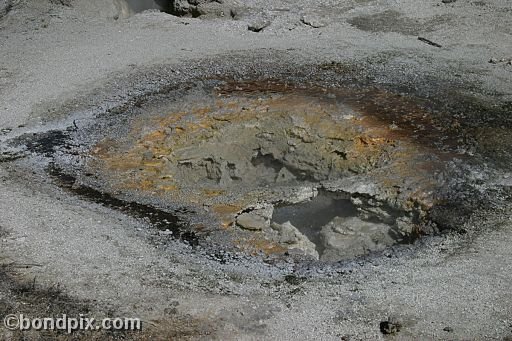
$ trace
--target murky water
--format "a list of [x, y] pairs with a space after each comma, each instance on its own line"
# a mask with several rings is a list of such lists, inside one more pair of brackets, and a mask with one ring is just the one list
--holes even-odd
[[317, 245], [317, 251], [321, 254], [323, 247], [321, 246], [320, 233], [322, 228], [337, 217], [349, 217], [356, 216], [358, 212], [356, 208], [349, 199], [339, 199], [327, 194], [321, 194], [307, 202], [298, 204], [276, 207], [272, 218], [274, 222], [282, 224], [288, 221], [294, 226], [311, 241]]
[[124, 0], [127, 4], [130, 9], [134, 12], [137, 13], [141, 12], [145, 10], [154, 9], [165, 11], [167, 10], [169, 5], [169, 1], [167, 0]]

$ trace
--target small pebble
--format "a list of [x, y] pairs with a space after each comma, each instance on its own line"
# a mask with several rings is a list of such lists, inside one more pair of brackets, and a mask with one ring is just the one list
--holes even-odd
[[399, 333], [402, 327], [402, 324], [395, 318], [390, 317], [387, 321], [382, 321], [380, 324], [380, 329], [382, 333], [386, 335], [394, 334]]

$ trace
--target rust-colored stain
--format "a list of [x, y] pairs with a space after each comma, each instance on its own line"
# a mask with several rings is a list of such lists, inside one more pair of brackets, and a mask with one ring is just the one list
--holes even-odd
[[255, 233], [251, 238], [247, 238], [242, 240], [235, 240], [234, 243], [240, 250], [248, 254], [255, 255], [262, 253], [266, 255], [282, 254], [288, 250], [281, 245], [273, 241], [267, 239], [262, 235]]
[[241, 211], [244, 208], [241, 206], [225, 204], [216, 204], [211, 207], [213, 212], [218, 216], [222, 227], [226, 229], [232, 226], [235, 217], [237, 213]]

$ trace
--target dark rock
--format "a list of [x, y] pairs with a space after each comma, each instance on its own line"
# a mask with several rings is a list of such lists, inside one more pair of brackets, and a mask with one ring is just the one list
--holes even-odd
[[443, 327], [443, 331], [448, 332], [453, 332], [453, 328], [452, 328], [448, 326], [444, 328]]
[[393, 318], [388, 318], [388, 320], [380, 322], [380, 330], [383, 334], [388, 335], [395, 334], [401, 331], [402, 325], [400, 322]]
[[291, 274], [290, 275], [286, 275], [285, 278], [284, 278], [287, 283], [293, 285], [299, 285], [305, 281], [305, 277], [301, 277]]
[[457, 1], [458, 0], [442, 0], [442, 3], [448, 4], [449, 3], [453, 3]]
[[302, 15], [301, 22], [303, 23], [314, 28], [320, 28], [326, 26], [325, 22], [319, 17], [318, 16], [310, 15], [304, 15], [303, 17]]
[[248, 25], [248, 30], [254, 32], [259, 32], [263, 30], [263, 29], [267, 27], [271, 24], [270, 20], [264, 19], [258, 19]]

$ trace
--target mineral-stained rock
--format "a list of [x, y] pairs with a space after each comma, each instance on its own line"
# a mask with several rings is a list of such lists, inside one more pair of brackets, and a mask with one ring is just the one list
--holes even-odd
[[273, 213], [273, 205], [265, 205], [260, 208], [255, 209], [251, 211], [240, 214], [236, 219], [236, 224], [245, 229], [250, 230], [257, 231], [269, 228], [271, 220]]
[[394, 224], [395, 218], [392, 213], [392, 209], [385, 203], [372, 197], [358, 196], [352, 196], [350, 199], [353, 204], [357, 207], [360, 212], [360, 217], [367, 220], [377, 219], [388, 224]]
[[269, 222], [263, 217], [256, 214], [252, 212], [248, 213], [243, 213], [238, 216], [236, 220], [237, 224], [244, 229], [257, 231], [269, 227]]
[[319, 255], [314, 244], [294, 226], [288, 221], [282, 224], [272, 223], [271, 227], [278, 233], [278, 242], [285, 245], [290, 249], [297, 249], [302, 251], [306, 254], [311, 256], [316, 259], [319, 259]]
[[368, 252], [381, 250], [395, 243], [389, 232], [391, 228], [387, 224], [368, 222], [356, 217], [346, 218], [337, 217], [321, 229], [320, 238], [324, 251], [320, 260], [329, 261], [337, 261], [350, 258], [368, 253]]
[[396, 219], [395, 226], [395, 230], [403, 237], [407, 237], [412, 235], [414, 226], [411, 220], [411, 218], [407, 217], [403, 216], [405, 217], [400, 217]]

